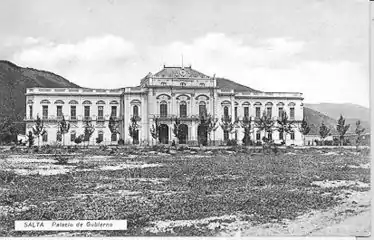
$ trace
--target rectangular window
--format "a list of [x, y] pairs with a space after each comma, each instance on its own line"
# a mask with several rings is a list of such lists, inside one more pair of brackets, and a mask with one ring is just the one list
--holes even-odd
[[278, 110], [278, 117], [281, 118], [282, 118], [283, 112], [283, 107], [279, 107]]
[[103, 120], [104, 118], [104, 109], [103, 108], [105, 107], [101, 106], [98, 106], [98, 120]]
[[205, 116], [206, 114], [206, 106], [202, 104], [200, 104], [199, 107], [199, 116]]
[[229, 139], [229, 132], [228, 131], [224, 131], [224, 141], [228, 141]]
[[295, 118], [295, 110], [292, 106], [290, 109], [290, 120], [294, 120]]
[[111, 106], [111, 115], [112, 117], [116, 117], [117, 115], [117, 106]]
[[187, 105], [185, 104], [181, 104], [180, 107], [180, 117], [186, 117], [187, 115]]
[[57, 118], [60, 119], [61, 119], [63, 115], [62, 112], [62, 106], [56, 106], [57, 110]]
[[99, 132], [98, 137], [99, 140], [102, 141], [103, 141], [103, 133], [101, 132]]
[[272, 133], [270, 132], [268, 132], [268, 134], [267, 138], [270, 140], [272, 140]]
[[48, 137], [47, 132], [46, 133], [42, 135], [42, 140], [43, 142], [47, 142], [48, 141]]
[[283, 140], [283, 132], [279, 132], [279, 139], [282, 140]]
[[167, 117], [167, 104], [166, 103], [162, 103], [161, 105], [160, 103], [160, 113], [161, 117]]
[[261, 111], [260, 108], [261, 107], [256, 107], [256, 118], [260, 118], [261, 116], [261, 112], [259, 111]]
[[267, 115], [270, 119], [272, 116], [272, 108], [271, 107], [267, 107]]
[[44, 119], [48, 119], [48, 106], [47, 105], [43, 105], [42, 108], [42, 118]]
[[237, 107], [234, 107], [234, 116], [236, 120], [238, 116], [237, 115], [237, 109], [238, 111]]
[[88, 120], [90, 116], [90, 106], [84, 106], [84, 118]]
[[29, 118], [32, 119], [33, 113], [33, 106], [31, 105], [29, 105]]
[[292, 131], [290, 135], [291, 136], [291, 140], [295, 140], [295, 133]]
[[71, 106], [70, 108], [72, 109], [70, 109], [71, 111], [70, 110], [71, 120], [76, 120], [76, 106]]
[[73, 131], [72, 133], [71, 131], [70, 137], [70, 141], [73, 142], [74, 142], [76, 137], [76, 133]]
[[111, 135], [111, 140], [112, 142], [117, 141], [117, 135], [118, 134], [114, 133], [112, 134]]
[[244, 107], [244, 115], [245, 117], [249, 117], [249, 107]]
[[261, 133], [258, 131], [256, 134], [256, 140], [259, 141], [261, 140]]

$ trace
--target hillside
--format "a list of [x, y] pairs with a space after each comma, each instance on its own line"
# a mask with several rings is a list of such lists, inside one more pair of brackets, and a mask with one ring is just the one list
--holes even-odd
[[332, 119], [332, 123], [333, 123], [335, 128], [337, 121], [341, 114], [346, 120], [346, 124], [352, 125], [348, 131], [349, 133], [354, 132], [355, 128], [356, 120], [360, 120], [363, 127], [367, 129], [366, 133], [370, 131], [370, 109], [359, 105], [348, 103], [339, 104], [331, 103], [321, 103], [319, 104], [305, 104], [305, 107], [311, 110], [318, 112], [322, 114], [327, 115]]
[[[370, 120], [369, 122], [370, 111], [369, 109], [358, 105], [352, 104], [342, 104], [324, 103], [322, 104], [304, 104], [304, 115], [311, 127], [311, 130], [309, 134], [313, 134], [319, 135], [319, 128], [322, 122], [330, 128], [332, 134], [337, 134], [336, 128], [337, 120], [342, 113], [346, 120], [346, 124], [350, 124], [351, 126], [348, 131], [348, 133], [353, 133], [355, 129], [355, 123], [359, 118], [363, 127], [367, 129], [366, 133], [370, 131]], [[224, 89], [233, 89], [237, 92], [249, 91], [252, 92], [262, 92], [243, 85], [242, 85], [230, 80], [222, 78], [217, 78], [217, 84], [219, 88]]]
[[228, 79], [222, 78], [216, 78], [217, 82], [217, 86], [221, 89], [233, 89], [237, 92], [260, 92], [262, 91], [256, 90], [251, 88], [237, 83]]
[[331, 118], [335, 119], [339, 118], [341, 114], [347, 119], [360, 119], [363, 121], [369, 121], [370, 119], [370, 109], [359, 105], [348, 103], [337, 104], [335, 103], [327, 103], [311, 104], [305, 103], [304, 105], [309, 108], [315, 110], [324, 114], [328, 114]]
[[26, 88], [37, 87], [51, 87], [53, 88], [80, 87], [62, 77], [50, 72], [29, 68], [24, 68], [16, 65], [8, 61], [0, 61], [0, 117], [9, 116], [16, 121], [21, 121], [25, 114], [25, 96]]

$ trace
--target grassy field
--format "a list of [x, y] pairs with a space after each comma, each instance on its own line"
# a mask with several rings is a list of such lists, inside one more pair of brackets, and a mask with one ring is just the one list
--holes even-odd
[[100, 156], [77, 155], [70, 157], [68, 165], [58, 165], [52, 156], [29, 154], [13, 155], [9, 153], [0, 155], [0, 236], [32, 236], [57, 234], [53, 232], [14, 232], [14, 220], [57, 220], [128, 219], [128, 231], [103, 231], [77, 233], [81, 236], [119, 236], [126, 235], [167, 236], [171, 235], [186, 236], [214, 236], [226, 231], [230, 231], [234, 222], [249, 223], [253, 226], [271, 222], [281, 222], [295, 218], [312, 210], [325, 210], [340, 204], [343, 199], [342, 192], [348, 190], [356, 192], [369, 191], [370, 173], [368, 152], [360, 153], [350, 150], [294, 150], [276, 155], [248, 152], [221, 151], [205, 152], [178, 152], [173, 154], [138, 152], [124, 152], [111, 155], [105, 153]]

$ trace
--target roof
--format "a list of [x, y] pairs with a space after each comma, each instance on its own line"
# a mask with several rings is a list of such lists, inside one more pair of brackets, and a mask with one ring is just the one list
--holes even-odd
[[198, 71], [191, 68], [191, 66], [187, 67], [168, 67], [164, 66], [164, 68], [160, 71], [153, 75], [153, 77], [158, 78], [196, 78], [209, 79], [212, 78]]

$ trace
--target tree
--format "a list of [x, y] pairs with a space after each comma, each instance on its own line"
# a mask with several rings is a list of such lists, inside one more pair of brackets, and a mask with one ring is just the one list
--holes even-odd
[[110, 130], [111, 134], [116, 134], [116, 136], [119, 132], [118, 129], [119, 125], [118, 121], [115, 120], [115, 117], [114, 119], [112, 115], [109, 120], [109, 122], [108, 126]]
[[91, 137], [95, 130], [94, 126], [93, 125], [90, 120], [88, 120], [88, 119], [83, 122], [85, 123], [84, 130], [84, 136], [83, 141], [86, 142], [88, 147], [89, 143]]
[[304, 117], [299, 128], [299, 131], [302, 133], [303, 137], [303, 143], [305, 146], [305, 136], [309, 133], [311, 129], [305, 117]]
[[160, 125], [159, 121], [157, 117], [154, 117], [153, 119], [153, 123], [150, 129], [150, 132], [153, 139], [156, 140], [156, 143], [159, 143], [160, 139], [159, 140], [160, 129]]
[[[255, 122], [255, 126], [259, 131], [263, 131], [266, 133], [268, 133], [268, 135], [272, 133], [273, 129], [275, 123], [268, 114], [264, 111], [261, 117], [260, 118], [256, 118]], [[266, 142], [270, 141], [270, 139], [266, 137], [265, 137], [262, 139]]]
[[0, 124], [0, 143], [4, 142], [7, 143], [11, 142], [17, 134], [18, 132], [18, 130], [12, 119], [8, 117], [5, 117]]
[[330, 130], [322, 121], [319, 131], [320, 137], [321, 135], [322, 142], [324, 145], [324, 139], [329, 135], [330, 131]]
[[30, 148], [31, 147], [32, 147], [34, 143], [34, 137], [32, 131], [29, 131], [27, 136], [27, 140]]
[[69, 132], [70, 128], [70, 123], [65, 120], [64, 116], [63, 116], [61, 121], [59, 123], [59, 131], [61, 135], [62, 133], [63, 140], [62, 138], [63, 142], [63, 146], [64, 146], [65, 140], [65, 134]]
[[363, 134], [365, 130], [366, 129], [362, 127], [361, 124], [360, 120], [359, 119], [356, 123], [356, 127], [355, 132], [357, 136], [356, 141], [356, 149], [358, 152], [362, 139], [362, 134]]
[[38, 114], [37, 117], [35, 125], [32, 129], [33, 133], [33, 135], [35, 135], [38, 139], [38, 148], [40, 144], [40, 136], [44, 136], [42, 135], [46, 134], [46, 131], [43, 123]]
[[233, 125], [231, 116], [223, 116], [221, 119], [220, 127], [221, 125], [221, 127], [224, 132], [232, 133], [232, 132], [234, 129], [234, 123]]
[[211, 134], [215, 132], [219, 126], [217, 123], [218, 123], [218, 119], [214, 118], [209, 114], [208, 113], [207, 118], [204, 124], [206, 125], [206, 127], [208, 135], [209, 140], [209, 144], [211, 144]]
[[243, 141], [244, 145], [248, 145], [250, 142], [251, 138], [251, 134], [252, 126], [251, 127], [252, 122], [252, 118], [247, 116], [244, 116], [244, 117], [240, 122], [241, 127], [244, 129], [244, 134]]
[[338, 120], [337, 127], [336, 127], [338, 132], [340, 141], [340, 145], [342, 146], [344, 142], [344, 136], [349, 128], [350, 126], [350, 124], [345, 125], [345, 120], [343, 116], [341, 114], [340, 117]]
[[284, 111], [283, 111], [280, 119], [277, 120], [277, 128], [280, 133], [285, 133], [284, 140], [286, 146], [287, 137], [287, 134], [291, 134], [293, 132], [294, 126], [294, 121], [289, 120], [286, 112]]
[[133, 145], [137, 139], [136, 139], [138, 136], [138, 128], [139, 130], [138, 118], [136, 116], [132, 116], [130, 120], [131, 122], [131, 124], [129, 126], [129, 135], [133, 140]]

